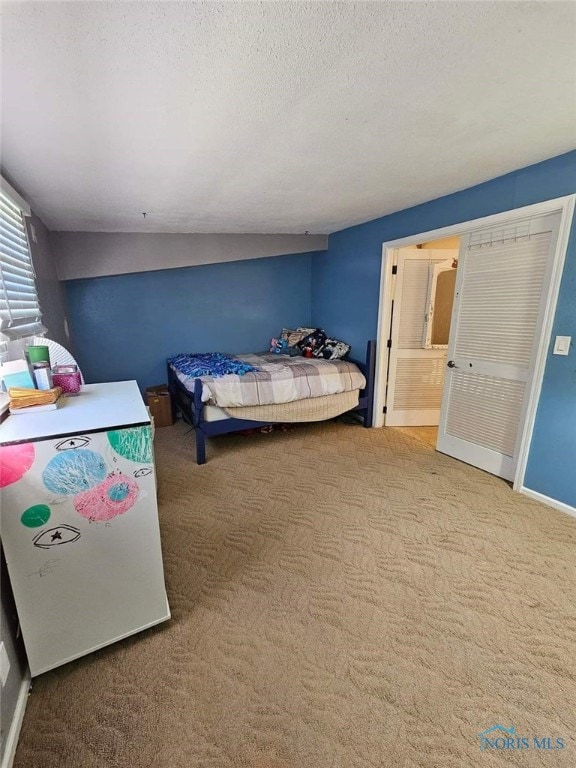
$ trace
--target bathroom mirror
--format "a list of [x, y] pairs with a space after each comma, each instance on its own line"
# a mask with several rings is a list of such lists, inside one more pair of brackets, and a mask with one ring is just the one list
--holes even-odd
[[457, 260], [451, 259], [430, 265], [429, 274], [426, 320], [424, 331], [423, 348], [430, 349], [438, 349], [447, 348], [449, 336], [452, 311], [455, 289]]

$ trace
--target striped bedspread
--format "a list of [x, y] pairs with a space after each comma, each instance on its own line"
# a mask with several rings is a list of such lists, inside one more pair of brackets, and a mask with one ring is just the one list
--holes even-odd
[[[366, 383], [365, 377], [355, 364], [339, 360], [330, 361], [313, 358], [280, 356], [273, 354], [235, 356], [240, 360], [259, 369], [240, 375], [226, 375], [218, 377], [202, 376], [203, 387], [202, 400], [222, 408], [279, 404], [311, 398], [363, 389]], [[181, 382], [192, 392], [194, 379], [180, 371], [172, 364], [173, 369]]]

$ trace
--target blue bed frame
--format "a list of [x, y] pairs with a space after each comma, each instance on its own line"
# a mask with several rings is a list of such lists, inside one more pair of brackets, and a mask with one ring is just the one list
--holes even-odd
[[[173, 408], [180, 410], [185, 421], [191, 425], [195, 431], [196, 449], [196, 460], [198, 465], [206, 463], [206, 437], [214, 436], [269, 426], [277, 422], [259, 422], [250, 420], [231, 418], [208, 422], [203, 419], [202, 385], [201, 378], [194, 379], [193, 393], [189, 391], [180, 381], [175, 374], [170, 365], [167, 365], [168, 385], [172, 398]], [[349, 361], [357, 365], [365, 376], [367, 382], [365, 389], [360, 391], [359, 404], [349, 413], [358, 413], [362, 418], [364, 427], [371, 427], [373, 423], [373, 412], [374, 386], [376, 362], [376, 341], [372, 340], [367, 343], [366, 358], [362, 361], [350, 358]]]

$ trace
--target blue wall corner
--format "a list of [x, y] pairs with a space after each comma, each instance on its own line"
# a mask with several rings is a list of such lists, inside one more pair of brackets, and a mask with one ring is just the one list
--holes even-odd
[[[364, 348], [367, 340], [376, 337], [377, 327], [382, 246], [383, 242], [432, 230], [576, 192], [576, 150], [451, 195], [335, 233], [329, 237], [328, 250], [314, 255], [312, 266], [312, 324], [324, 327], [356, 348]], [[525, 481], [526, 487], [576, 507], [576, 475], [567, 468], [576, 461], [576, 238], [573, 225], [554, 323], [553, 335], [572, 335], [573, 343], [570, 354], [560, 358], [549, 353]]]
[[75, 353], [86, 380], [93, 383], [136, 378], [141, 388], [166, 381], [166, 357], [179, 352], [220, 351], [234, 353], [268, 350], [270, 338], [278, 334], [283, 326], [309, 325], [311, 318], [311, 254], [307, 253], [184, 268], [72, 281], [65, 284]]

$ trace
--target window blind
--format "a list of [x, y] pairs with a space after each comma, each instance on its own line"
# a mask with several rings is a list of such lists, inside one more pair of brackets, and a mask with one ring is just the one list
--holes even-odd
[[40, 333], [44, 330], [41, 323], [41, 313], [36, 289], [34, 272], [22, 208], [6, 193], [4, 189], [0, 189], [0, 335], [7, 339], [16, 339]]

